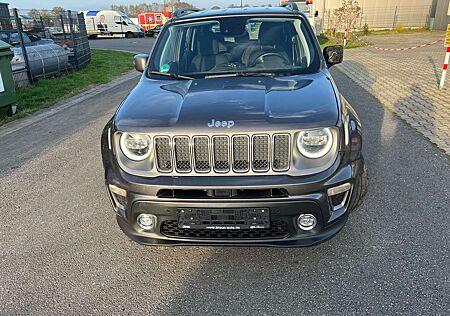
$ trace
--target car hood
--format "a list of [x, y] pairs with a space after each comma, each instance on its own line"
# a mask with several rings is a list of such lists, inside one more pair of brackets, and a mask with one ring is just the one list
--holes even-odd
[[206, 131], [230, 129], [234, 131], [247, 131], [283, 129], [293, 129], [323, 127], [336, 125], [339, 111], [335, 93], [330, 80], [324, 73], [277, 78], [267, 77], [236, 77], [187, 80], [158, 80], [150, 79], [144, 76], [122, 104], [116, 114], [115, 121], [116, 128], [121, 131], [148, 132], [156, 131], [161, 132], [189, 132], [202, 130]]

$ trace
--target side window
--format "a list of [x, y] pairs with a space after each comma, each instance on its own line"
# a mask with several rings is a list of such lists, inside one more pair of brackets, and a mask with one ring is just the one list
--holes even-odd
[[154, 19], [153, 20], [153, 15], [152, 17], [151, 15], [147, 17], [148, 24], [149, 22], [150, 24], [153, 23]]
[[8, 42], [8, 34], [6, 33], [0, 33], [0, 40], [7, 42]]
[[162, 20], [162, 19], [161, 15], [157, 14], [159, 15], [156, 15], [156, 22], [161, 22]]
[[117, 24], [122, 24], [122, 18], [119, 16], [114, 16], [114, 22]]

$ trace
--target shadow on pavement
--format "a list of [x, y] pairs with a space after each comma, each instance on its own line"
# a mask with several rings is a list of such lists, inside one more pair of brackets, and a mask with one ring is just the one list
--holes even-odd
[[[262, 248], [194, 248], [181, 250], [200, 259], [200, 263], [192, 262], [185, 266], [177, 267], [173, 277], [183, 281], [180, 288], [174, 288], [174, 297], [170, 297], [170, 303], [164, 310], [164, 314], [307, 314], [343, 314], [351, 312], [383, 314], [401, 311], [413, 313], [429, 312], [428, 301], [441, 299], [440, 290], [444, 290], [445, 284], [439, 281], [442, 271], [428, 264], [440, 260], [440, 255], [430, 249], [430, 244], [441, 253], [446, 241], [435, 237], [441, 233], [436, 230], [435, 218], [423, 220], [423, 211], [434, 214], [447, 224], [438, 226], [447, 230], [448, 218], [443, 212], [446, 202], [432, 197], [444, 194], [447, 181], [440, 168], [436, 168], [436, 152], [432, 146], [412, 132], [408, 127], [382, 108], [377, 100], [338, 71], [334, 71], [334, 77], [343, 94], [355, 108], [361, 117], [364, 130], [364, 153], [369, 168], [370, 180], [369, 192], [361, 209], [351, 215], [346, 227], [334, 238], [316, 247], [284, 249]], [[428, 191], [429, 187], [434, 187], [433, 195]], [[449, 166], [444, 159], [440, 166]], [[433, 291], [426, 290], [434, 283]], [[436, 312], [441, 309], [435, 305]], [[413, 300], [415, 304], [406, 303]]]
[[432, 67], [437, 86], [439, 86], [440, 80], [441, 75], [438, 70], [439, 68], [436, 64], [432, 57], [433, 56], [428, 56], [428, 59]]

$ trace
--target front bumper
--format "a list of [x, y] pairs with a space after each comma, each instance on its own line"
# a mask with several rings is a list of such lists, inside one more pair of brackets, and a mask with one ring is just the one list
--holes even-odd
[[[106, 185], [114, 208], [116, 210], [118, 223], [123, 232], [132, 239], [142, 244], [155, 245], [193, 245], [272, 246], [285, 247], [314, 245], [323, 242], [338, 233], [346, 223], [349, 213], [361, 203], [365, 193], [361, 188], [367, 174], [365, 172], [364, 160], [361, 158], [347, 163], [342, 163], [342, 159], [338, 159], [332, 167], [321, 173], [309, 176], [298, 177], [284, 176], [241, 176], [219, 177], [167, 177], [145, 178], [133, 176], [122, 171], [113, 158], [105, 164]], [[191, 234], [177, 227], [178, 212], [179, 208], [229, 209], [252, 208], [266, 208], [270, 210], [271, 231], [242, 234], [233, 233], [221, 234], [209, 231], [197, 231]], [[212, 198], [195, 194], [209, 189], [244, 190], [281, 190], [286, 193], [281, 196]], [[348, 184], [352, 185], [344, 202], [337, 208], [328, 194], [328, 189]], [[156, 215], [157, 221], [154, 231], [150, 232], [145, 231], [138, 226], [136, 220], [140, 213]], [[297, 225], [297, 219], [300, 214], [313, 214], [317, 219], [317, 227], [308, 231], [301, 230]], [[118, 208], [115, 193], [110, 190], [111, 186], [126, 191], [126, 198], [122, 198], [124, 206]], [[187, 192], [188, 194], [175, 194], [168, 196], [160, 192]], [[280, 231], [275, 230], [276, 225], [280, 225]]]

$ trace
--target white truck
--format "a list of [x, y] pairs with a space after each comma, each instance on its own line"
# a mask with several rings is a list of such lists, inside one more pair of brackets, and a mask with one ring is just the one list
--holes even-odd
[[88, 11], [81, 11], [84, 15], [87, 33], [90, 38], [95, 38], [102, 35], [109, 36], [119, 36], [128, 38], [139, 37], [144, 37], [145, 34], [143, 29], [132, 21], [128, 16], [121, 12], [110, 10], [92, 10]]
[[295, 3], [300, 11], [304, 13], [307, 16], [310, 23], [316, 35], [319, 35], [321, 32], [320, 27], [321, 29], [321, 24], [318, 15], [318, 11], [316, 11], [314, 5], [314, 1], [312, 0], [297, 1], [291, 0], [280, 0], [280, 5], [287, 4], [285, 3], [291, 2]]

